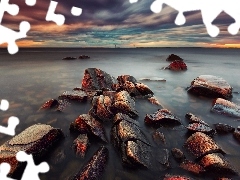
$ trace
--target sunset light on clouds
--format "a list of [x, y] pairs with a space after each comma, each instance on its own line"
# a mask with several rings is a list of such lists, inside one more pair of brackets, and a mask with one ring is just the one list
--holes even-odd
[[[239, 33], [234, 36], [229, 34], [227, 27], [235, 21], [223, 11], [213, 23], [220, 28], [220, 34], [215, 38], [210, 37], [202, 21], [201, 12], [196, 11], [185, 13], [187, 23], [182, 26], [178, 26], [174, 23], [177, 13], [177, 11], [170, 7], [165, 5], [160, 13], [155, 14], [150, 10], [150, 6], [153, 1], [148, 1], [140, 0], [139, 2], [132, 4], [127, 0], [117, 0], [113, 1], [107, 0], [84, 0], [80, 1], [74, 0], [69, 1], [59, 0], [56, 12], [64, 15], [66, 19], [64, 25], [59, 26], [53, 22], [47, 22], [45, 19], [50, 2], [49, 0], [38, 0], [36, 5], [32, 7], [27, 6], [23, 0], [10, 0], [10, 2], [19, 5], [20, 11], [17, 16], [12, 16], [6, 13], [4, 15], [2, 24], [17, 31], [20, 22], [24, 20], [31, 24], [31, 30], [27, 33], [28, 37], [16, 42], [21, 47], [115, 47], [115, 45], [118, 47], [223, 47], [240, 48], [239, 42], [240, 38]], [[73, 6], [82, 8], [82, 14], [76, 17], [71, 14], [71, 9]], [[6, 47], [8, 44], [2, 44], [1, 47]]]

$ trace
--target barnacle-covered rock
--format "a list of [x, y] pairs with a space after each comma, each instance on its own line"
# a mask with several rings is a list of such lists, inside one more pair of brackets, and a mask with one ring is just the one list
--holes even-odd
[[175, 71], [187, 70], [187, 66], [183, 61], [179, 60], [173, 60], [175, 61], [171, 62], [169, 66], [164, 69], [169, 69]]
[[140, 128], [136, 122], [128, 116], [124, 114], [118, 113], [114, 118], [114, 124], [111, 130], [111, 140], [113, 144], [116, 149], [120, 150], [121, 155], [123, 164], [129, 166], [134, 167], [140, 165], [140, 166], [149, 167], [150, 165], [150, 147], [147, 140], [145, 136], [140, 129]]
[[160, 129], [156, 129], [156, 130], [152, 135], [154, 142], [159, 145], [164, 144], [166, 144], [165, 136], [164, 135], [161, 131]]
[[78, 90], [74, 89], [76, 90], [68, 91], [66, 91], [62, 93], [63, 94], [59, 96], [59, 99], [65, 99], [74, 100], [82, 102], [87, 101], [88, 96], [86, 92], [85, 91], [80, 89]]
[[164, 109], [159, 109], [158, 111], [152, 114], [146, 114], [145, 118], [144, 120], [146, 124], [160, 124], [164, 123], [173, 124], [171, 123], [176, 124], [181, 124], [181, 120], [169, 111], [170, 110]]
[[185, 148], [186, 146], [187, 148], [192, 154], [198, 158], [210, 153], [219, 152], [224, 154], [224, 152], [214, 141], [214, 140], [207, 135], [203, 133], [199, 132], [197, 132], [193, 134], [186, 140], [185, 144]]
[[188, 131], [190, 131], [192, 133], [196, 132], [200, 132], [210, 135], [214, 133], [215, 131], [215, 130], [204, 124], [198, 123], [192, 123], [187, 126]]
[[229, 163], [229, 162], [225, 160], [222, 156], [223, 155], [213, 154], [209, 154], [205, 156], [200, 160], [200, 164], [208, 171], [216, 173], [225, 174], [236, 174], [236, 172], [233, 168]]
[[187, 113], [185, 116], [189, 121], [189, 123], [199, 123], [203, 124], [207, 126], [209, 126], [207, 123], [195, 115], [191, 113]]
[[188, 160], [184, 160], [180, 165], [181, 168], [193, 173], [198, 174], [205, 172], [205, 170], [202, 166], [198, 164]]
[[163, 180], [193, 180], [189, 177], [180, 175], [174, 175], [166, 174]]
[[70, 130], [77, 131], [83, 134], [84, 133], [91, 135], [94, 135], [98, 137], [102, 140], [106, 142], [107, 142], [106, 136], [105, 135], [105, 131], [101, 123], [96, 120], [91, 116], [88, 114], [81, 114], [76, 120], [70, 124]]
[[238, 105], [234, 103], [227, 100], [220, 98], [218, 98], [213, 101], [213, 107], [212, 105], [211, 111], [214, 112], [225, 115], [233, 117], [240, 117], [240, 105]]
[[173, 61], [178, 60], [183, 61], [183, 59], [177, 55], [173, 54], [171, 54], [167, 57], [166, 61]]
[[184, 161], [186, 158], [184, 154], [181, 150], [177, 148], [173, 148], [171, 151], [172, 154], [175, 160], [180, 163]]
[[12, 175], [21, 165], [21, 163], [16, 160], [16, 156], [17, 152], [21, 151], [25, 151], [28, 154], [32, 154], [34, 158], [38, 159], [42, 158], [45, 153], [51, 148], [53, 144], [60, 140], [63, 136], [63, 132], [59, 129], [54, 128], [49, 125], [41, 124], [36, 124], [29, 127], [23, 131], [19, 134], [15, 136], [11, 139], [3, 144], [0, 148], [0, 163], [5, 162], [9, 163], [11, 166], [10, 175]]
[[235, 128], [229, 125], [220, 123], [216, 123], [218, 124], [214, 124], [215, 128], [218, 133], [228, 133], [236, 131], [235, 130]]
[[73, 142], [73, 148], [75, 151], [77, 156], [79, 156], [83, 158], [85, 157], [86, 152], [88, 148], [89, 142], [87, 134], [80, 134]]
[[100, 179], [104, 172], [104, 170], [106, 166], [109, 154], [108, 150], [107, 148], [103, 146], [95, 153], [88, 163], [84, 166], [83, 167], [78, 173], [71, 178], [71, 180], [95, 180]]
[[198, 77], [191, 82], [191, 86], [188, 88], [188, 92], [198, 95], [203, 96], [211, 97], [228, 99], [229, 98], [232, 96], [232, 88], [225, 80], [220, 77], [218, 77], [211, 75], [202, 75]]
[[106, 89], [113, 90], [114, 84], [116, 84], [117, 83], [115, 78], [109, 74], [105, 72], [100, 69], [96, 68], [89, 68], [85, 70], [83, 79], [82, 80], [82, 88], [85, 90], [99, 90]]

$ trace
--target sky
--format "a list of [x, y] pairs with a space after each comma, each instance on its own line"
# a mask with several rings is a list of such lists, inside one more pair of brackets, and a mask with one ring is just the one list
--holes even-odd
[[[217, 37], [213, 38], [208, 34], [202, 20], [201, 11], [193, 11], [184, 13], [187, 22], [181, 26], [177, 26], [174, 22], [178, 12], [174, 9], [164, 4], [161, 13], [153, 13], [150, 8], [154, 0], [140, 0], [136, 3], [131, 4], [128, 0], [56, 0], [58, 5], [55, 11], [56, 14], [61, 14], [65, 16], [65, 21], [64, 25], [60, 26], [53, 22], [49, 22], [45, 20], [50, 2], [50, 0], [38, 0], [35, 6], [31, 7], [26, 5], [24, 0], [10, 0], [10, 3], [17, 4], [20, 8], [19, 14], [15, 16], [10, 15], [5, 11], [2, 21], [2, 25], [19, 32], [19, 25], [21, 21], [28, 21], [31, 25], [31, 29], [27, 34], [27, 38], [17, 41], [18, 47], [111, 47], [124, 47], [128, 48], [141, 47], [227, 47], [240, 47], [240, 33], [233, 36], [226, 30], [230, 24], [235, 22], [233, 18], [223, 12], [212, 22], [220, 28], [220, 33]], [[82, 14], [76, 17], [71, 14], [71, 9], [73, 6], [82, 8]], [[7, 46], [7, 43], [0, 45], [0, 47]]]

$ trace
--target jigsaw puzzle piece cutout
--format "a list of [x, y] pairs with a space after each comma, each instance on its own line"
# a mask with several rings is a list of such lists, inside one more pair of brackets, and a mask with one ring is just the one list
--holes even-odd
[[34, 6], [36, 4], [36, 0], [25, 0], [26, 4], [29, 6]]
[[71, 10], [71, 14], [75, 16], [80, 16], [82, 13], [82, 9], [77, 7], [73, 6]]
[[37, 175], [40, 173], [44, 173], [48, 172], [50, 168], [48, 164], [49, 163], [43, 162], [36, 166], [34, 162], [33, 156], [28, 154], [23, 151], [19, 151], [16, 156], [17, 160], [20, 162], [27, 162], [27, 165], [22, 176], [21, 180], [29, 180], [29, 177], [34, 180], [40, 180], [39, 176]]
[[16, 40], [21, 39], [27, 37], [27, 33], [30, 29], [30, 24], [28, 22], [24, 21], [20, 23], [19, 30], [21, 31], [17, 32], [13, 31], [13, 30], [1, 25], [0, 26], [0, 44], [5, 43], [5, 42], [8, 43], [8, 51], [10, 54], [14, 54], [18, 52], [18, 47], [16, 43]]
[[10, 15], [14, 16], [18, 14], [19, 12], [19, 6], [18, 6], [15, 4], [9, 4], [9, 0], [1, 0], [0, 5], [0, 23], [1, 23], [4, 13], [4, 12], [8, 12]]
[[7, 177], [8, 173], [10, 172], [11, 166], [7, 163], [4, 162], [0, 164], [0, 180], [16, 180], [14, 179]]
[[138, 2], [138, 0], [129, 0], [130, 3], [134, 3]]
[[8, 126], [6, 127], [0, 126], [0, 133], [2, 133], [8, 135], [14, 136], [15, 134], [15, 129], [16, 127], [19, 123], [19, 119], [16, 117], [15, 116], [11, 116], [8, 120]]
[[0, 110], [4, 111], [8, 110], [9, 106], [9, 102], [5, 99], [2, 99], [1, 102], [0, 106]]
[[54, 1], [51, 1], [49, 7], [46, 17], [46, 21], [52, 21], [54, 22], [59, 26], [63, 25], [65, 21], [65, 17], [63, 15], [59, 14], [55, 14], [55, 10], [57, 6], [58, 2]]

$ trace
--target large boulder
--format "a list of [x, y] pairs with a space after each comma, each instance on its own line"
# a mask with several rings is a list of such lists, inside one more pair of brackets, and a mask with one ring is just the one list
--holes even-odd
[[202, 75], [198, 77], [191, 82], [191, 86], [189, 87], [187, 91], [194, 94], [198, 95], [203, 96], [214, 98], [222, 98], [227, 99], [231, 97], [232, 97], [232, 88], [225, 80], [220, 77], [215, 76], [211, 75]]
[[28, 154], [32, 154], [35, 160], [40, 159], [41, 159], [46, 152], [49, 151], [53, 144], [60, 140], [63, 135], [63, 134], [62, 130], [54, 128], [49, 125], [43, 124], [36, 124], [29, 127], [23, 131], [19, 134], [15, 136], [11, 139], [3, 144], [0, 148], [0, 164], [4, 162], [8, 163], [12, 166], [11, 167], [9, 175], [14, 175], [14, 174], [22, 165], [22, 163], [17, 161], [16, 156], [16, 154], [20, 151], [24, 151]]
[[183, 61], [183, 59], [177, 55], [173, 54], [171, 54], [167, 57], [166, 61], [173, 61], [178, 60]]

